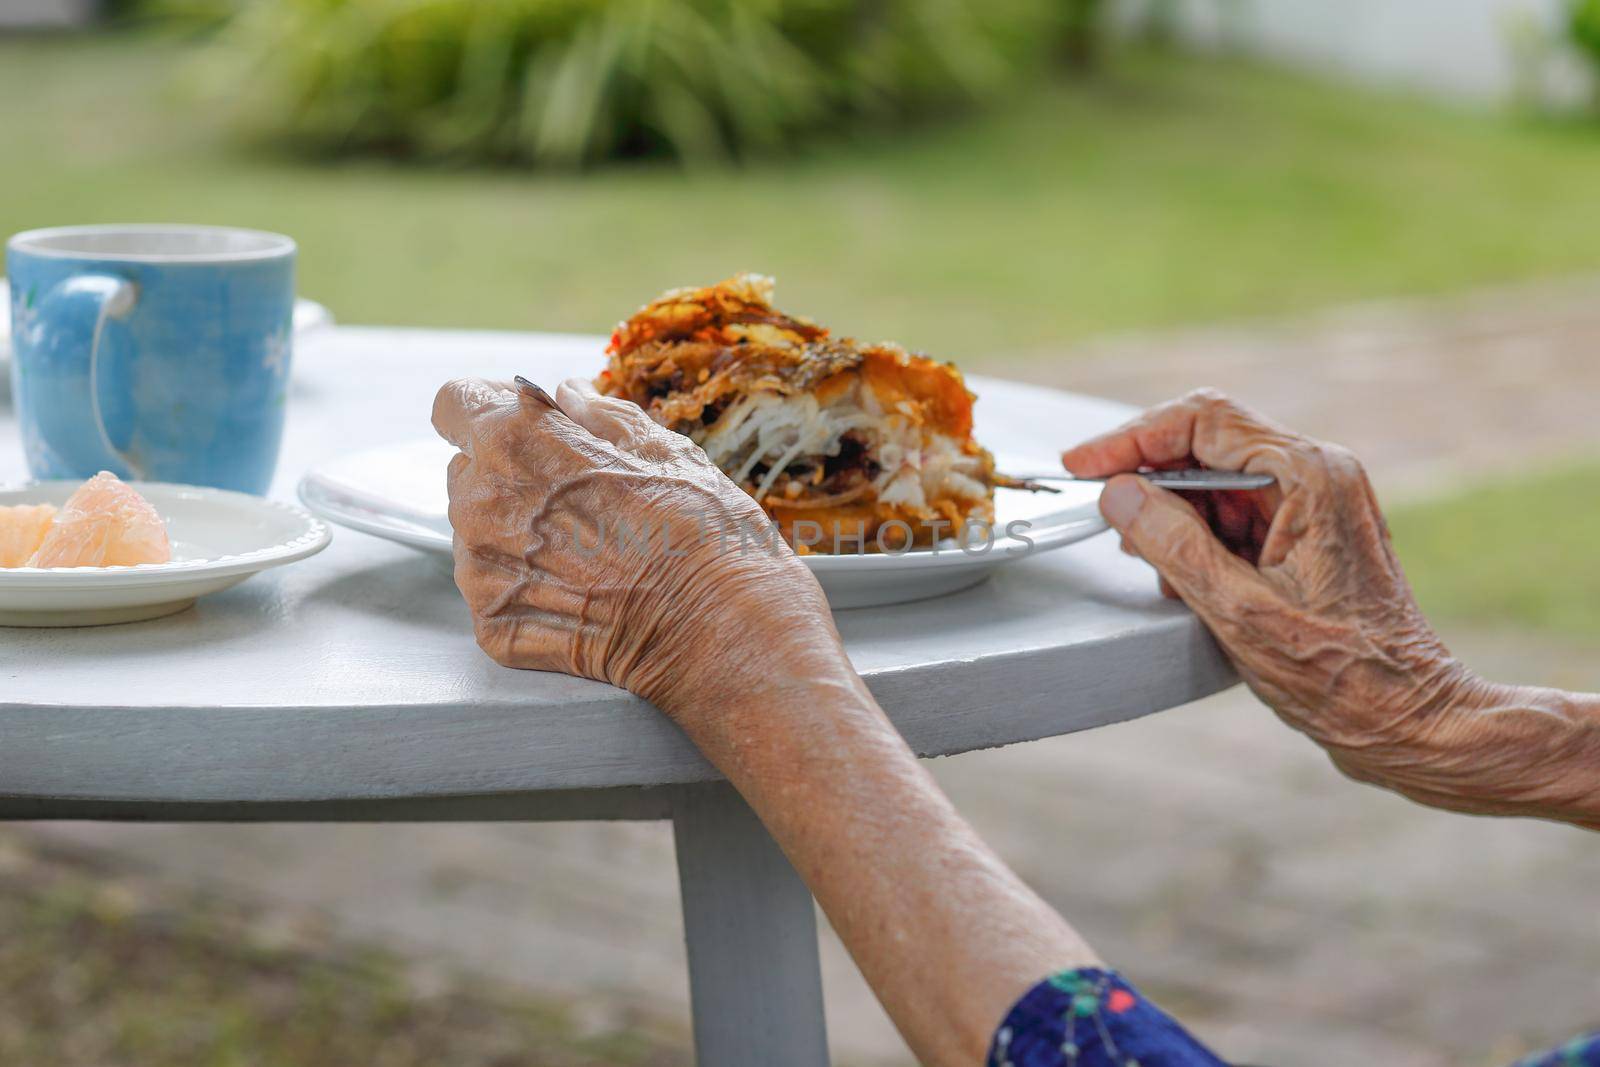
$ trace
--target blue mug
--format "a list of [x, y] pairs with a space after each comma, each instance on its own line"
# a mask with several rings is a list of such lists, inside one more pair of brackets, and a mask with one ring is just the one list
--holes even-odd
[[263, 494], [271, 482], [281, 443], [290, 371], [296, 245], [286, 236], [250, 230], [197, 226], [117, 225], [65, 227], [17, 233], [6, 245], [12, 320], [12, 391], [30, 472], [38, 479], [81, 479], [107, 469], [124, 478], [205, 485]]

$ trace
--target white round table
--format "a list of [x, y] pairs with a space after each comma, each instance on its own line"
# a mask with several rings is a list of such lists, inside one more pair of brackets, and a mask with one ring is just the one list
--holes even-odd
[[[430, 557], [344, 529], [324, 554], [204, 599], [193, 609], [155, 622], [72, 630], [0, 629], [0, 817], [244, 821], [673, 819], [675, 830], [700, 1064], [818, 1065], [827, 1061], [814, 914], [809, 894], [747, 807], [674, 727], [642, 700], [600, 683], [500, 668], [476, 649], [466, 611], [446, 570]], [[1231, 670], [1195, 616], [1159, 596], [1152, 573], [1106, 537], [1004, 566], [993, 579], [960, 594], [901, 606], [840, 612], [837, 620], [853, 662], [912, 748], [928, 757], [1043, 738], [1124, 720], [1194, 700], [1233, 683]], [[601, 339], [553, 335], [340, 328], [314, 334], [298, 354], [284, 453], [273, 494], [287, 499], [308, 466], [336, 453], [425, 435], [434, 391], [448, 377], [526, 375], [547, 385], [600, 366]], [[1000, 452], [1050, 459], [1059, 447], [1122, 420], [1129, 411], [1110, 402], [976, 378], [978, 436]], [[0, 405], [0, 483], [27, 479], [8, 395]]]

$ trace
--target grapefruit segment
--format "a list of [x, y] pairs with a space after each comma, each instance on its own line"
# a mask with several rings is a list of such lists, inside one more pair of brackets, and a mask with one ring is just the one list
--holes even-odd
[[24, 566], [43, 541], [57, 510], [52, 504], [0, 506], [0, 567], [8, 568]]
[[172, 555], [165, 524], [153, 507], [133, 489], [109, 472], [102, 472], [87, 481], [66, 501], [28, 564], [37, 567], [118, 566], [169, 562]]

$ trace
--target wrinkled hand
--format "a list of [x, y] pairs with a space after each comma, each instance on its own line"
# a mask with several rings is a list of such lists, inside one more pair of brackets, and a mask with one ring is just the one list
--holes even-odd
[[456, 582], [470, 608], [479, 645], [506, 666], [558, 671], [606, 681], [638, 693], [672, 714], [696, 695], [727, 687], [755, 687], [810, 659], [846, 663], [823, 596], [811, 573], [785, 546], [759, 539], [771, 526], [757, 504], [728, 480], [690, 440], [654, 424], [636, 404], [603, 396], [577, 378], [560, 387], [556, 399], [501, 383], [458, 379], [439, 390], [433, 413], [434, 427], [461, 451], [449, 465], [449, 515], [454, 531]]
[[1155, 566], [1169, 595], [1177, 595], [1204, 620], [1254, 692], [1290, 724], [1323, 745], [1344, 773], [1450, 807], [1419, 754], [1430, 737], [1462, 727], [1448, 713], [1471, 677], [1444, 649], [1417, 607], [1390, 544], [1387, 527], [1363, 468], [1351, 453], [1280, 429], [1216, 392], [1200, 391], [1145, 413], [1125, 426], [1064, 453], [1063, 464], [1077, 476], [1102, 476], [1137, 470], [1194, 466], [1270, 473], [1277, 485], [1263, 491], [1175, 495], [1134, 477], [1113, 478], [1102, 495], [1102, 512], [1123, 537], [1124, 547]]

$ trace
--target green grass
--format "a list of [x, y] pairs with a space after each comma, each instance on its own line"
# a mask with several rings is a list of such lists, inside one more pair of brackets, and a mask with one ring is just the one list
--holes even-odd
[[1492, 627], [1527, 627], [1585, 637], [1600, 637], [1600, 466], [1591, 462], [1524, 480], [1495, 483], [1433, 501], [1402, 507], [1390, 516], [1395, 546], [1424, 610], [1433, 616]]
[[689, 1062], [683, 1034], [667, 1040], [624, 1018], [608, 1033], [582, 1036], [564, 1009], [464, 978], [443, 975], [420, 984], [394, 956], [331, 937], [314, 919], [267, 915], [199, 892], [142, 881], [124, 871], [93, 865], [79, 857], [41, 853], [26, 835], [0, 830], [0, 1063], [84, 1067], [123, 1063], [149, 1067], [681, 1067]]
[[1222, 62], [1125, 55], [1098, 81], [1041, 88], [1002, 114], [961, 119], [738, 170], [682, 173], [660, 166], [623, 167], [587, 175], [414, 169], [381, 162], [316, 164], [240, 150], [219, 136], [217, 108], [173, 91], [187, 55], [171, 40], [116, 37], [1, 39], [0, 231], [80, 221], [181, 220], [261, 226], [291, 233], [303, 243], [302, 288], [351, 322], [601, 331], [660, 289], [753, 268], [777, 275], [784, 304], [865, 337], [890, 337], [960, 360], [1055, 347], [1105, 331], [1290, 312], [1358, 299], [1600, 268], [1600, 129], [1471, 113]]

